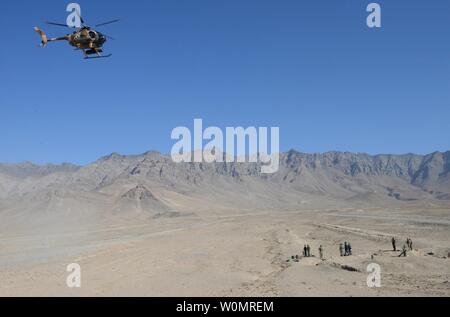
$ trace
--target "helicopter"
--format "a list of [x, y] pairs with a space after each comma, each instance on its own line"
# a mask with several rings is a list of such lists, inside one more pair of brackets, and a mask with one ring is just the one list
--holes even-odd
[[[71, 46], [75, 47], [75, 50], [79, 50], [83, 51], [84, 57], [85, 59], [104, 58], [112, 57], [112, 54], [106, 55], [102, 55], [103, 51], [103, 46], [108, 39], [114, 40], [115, 39], [98, 31], [86, 25], [82, 17], [80, 15], [80, 26], [74, 28], [76, 29], [72, 34], [68, 34], [62, 37], [48, 38], [45, 32], [38, 27], [33, 28], [40, 35], [41, 39], [40, 47], [44, 48], [49, 42], [60, 41], [68, 41]], [[96, 28], [121, 21], [118, 19], [113, 20], [95, 25]], [[48, 22], [45, 24], [65, 27], [69, 27], [67, 24]]]

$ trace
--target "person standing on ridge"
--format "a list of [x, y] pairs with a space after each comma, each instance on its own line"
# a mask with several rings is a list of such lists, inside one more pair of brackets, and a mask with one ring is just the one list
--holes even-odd
[[341, 242], [339, 246], [340, 256], [343, 257], [344, 255], [344, 246]]
[[319, 255], [321, 260], [324, 260], [324, 254], [323, 250], [324, 252], [322, 245], [320, 245], [319, 248]]
[[396, 242], [395, 237], [392, 237], [392, 241], [391, 239], [393, 250], [394, 252], [397, 251], [396, 246]]

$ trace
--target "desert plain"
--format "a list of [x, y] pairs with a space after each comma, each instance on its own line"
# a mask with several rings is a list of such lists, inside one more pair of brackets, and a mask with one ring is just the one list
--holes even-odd
[[[0, 206], [0, 296], [232, 296], [450, 296], [450, 203], [436, 190], [424, 190], [402, 176], [370, 175], [363, 171], [352, 175], [333, 166], [333, 175], [325, 166], [318, 172], [321, 158], [313, 169], [302, 154], [292, 153], [282, 159], [282, 176], [263, 178], [243, 167], [223, 168], [227, 171], [196, 166], [166, 168], [169, 159], [153, 152], [142, 156], [129, 157], [114, 155], [102, 159], [88, 167], [41, 167], [28, 164], [20, 166], [3, 166], [1, 170], [3, 195]], [[65, 281], [70, 274], [66, 269], [72, 262], [81, 266], [81, 288], [69, 288]], [[367, 287], [367, 267], [371, 262], [380, 265], [381, 287]], [[404, 257], [392, 250], [391, 238], [396, 237], [398, 250], [410, 237], [414, 248]], [[339, 243], [352, 243], [353, 256], [340, 257]], [[307, 244], [311, 246], [312, 257], [302, 257], [303, 247]], [[320, 260], [318, 249], [321, 244], [324, 250], [324, 258]], [[291, 258], [299, 254], [298, 262]]]

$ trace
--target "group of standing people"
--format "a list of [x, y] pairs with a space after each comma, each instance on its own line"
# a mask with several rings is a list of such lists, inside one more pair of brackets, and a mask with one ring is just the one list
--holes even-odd
[[339, 246], [340, 256], [351, 256], [352, 254], [352, 247], [350, 243], [346, 242], [343, 245], [342, 242]]
[[[339, 245], [339, 251], [341, 257], [346, 256], [352, 256], [352, 246], [350, 242], [345, 242]], [[413, 244], [412, 240], [408, 237], [405, 244], [403, 246], [401, 252], [399, 256], [402, 257], [402, 256], [406, 257], [407, 251], [413, 251]], [[312, 257], [311, 252], [311, 248], [309, 244], [305, 244], [303, 251], [303, 257]], [[318, 251], [319, 249], [319, 256], [321, 260], [324, 260], [324, 249], [322, 245], [320, 245]], [[397, 240], [392, 236], [392, 246], [394, 251], [397, 251]], [[299, 257], [298, 255], [291, 258], [298, 261]]]
[[311, 257], [311, 249], [309, 245], [304, 245], [303, 256], [306, 257]]
[[[408, 249], [411, 251], [413, 250], [413, 243], [411, 238], [410, 240], [409, 236], [406, 241], [406, 245], [405, 243], [402, 248], [402, 252], [400, 253], [399, 257], [406, 257], [406, 256]], [[397, 251], [396, 241], [395, 237], [392, 237], [391, 243], [392, 243], [393, 250], [394, 252]]]
[[[303, 253], [303, 257], [311, 257], [314, 255], [311, 255], [311, 249], [310, 245], [306, 244], [308, 245], [304, 245]], [[318, 250], [319, 252], [319, 256], [321, 260], [324, 260], [324, 249], [322, 245], [320, 245]]]

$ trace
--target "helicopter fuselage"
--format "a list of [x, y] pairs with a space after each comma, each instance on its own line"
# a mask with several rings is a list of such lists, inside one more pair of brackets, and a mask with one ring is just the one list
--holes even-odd
[[99, 32], [87, 27], [83, 27], [82, 29], [78, 30], [67, 36], [67, 41], [68, 39], [69, 44], [79, 49], [101, 49], [107, 40], [106, 36]]

